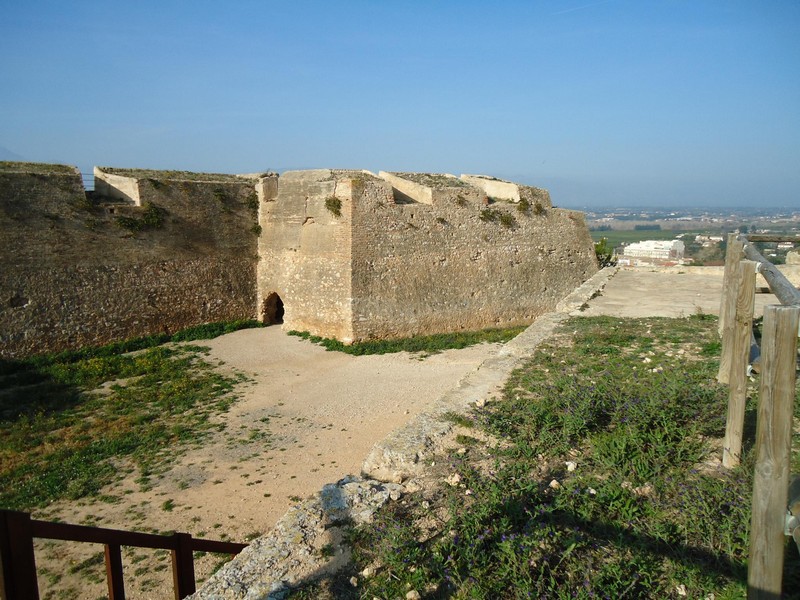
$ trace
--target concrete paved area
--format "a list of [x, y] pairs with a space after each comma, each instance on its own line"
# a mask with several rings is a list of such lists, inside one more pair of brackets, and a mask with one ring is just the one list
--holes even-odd
[[[686, 317], [699, 312], [718, 316], [722, 293], [723, 267], [699, 267], [679, 268], [673, 267], [668, 269], [627, 268], [619, 270], [606, 286], [599, 296], [589, 301], [588, 308], [578, 313], [587, 316], [605, 315], [624, 317]], [[756, 294], [756, 317], [762, 316], [764, 305], [780, 303], [773, 294]], [[757, 286], [766, 286], [763, 278], [757, 277]], [[787, 276], [793, 281], [798, 277], [792, 270]]]

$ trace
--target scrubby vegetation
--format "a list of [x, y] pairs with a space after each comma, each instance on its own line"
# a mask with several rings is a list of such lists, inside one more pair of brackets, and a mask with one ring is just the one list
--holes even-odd
[[[475, 410], [466, 421], [447, 416], [461, 428], [453, 451], [435, 461], [440, 468], [436, 486], [389, 505], [374, 523], [351, 531], [355, 563], [349, 572], [295, 591], [291, 598], [402, 598], [413, 589], [423, 598], [741, 598], [745, 596], [753, 457], [748, 452], [740, 468], [725, 472], [716, 460], [721, 453], [718, 441], [724, 432], [727, 390], [715, 382], [719, 349], [715, 319], [700, 314], [690, 318], [631, 320], [604, 318], [574, 318], [509, 379], [502, 399]], [[783, 589], [791, 594], [800, 589], [797, 549], [789, 545]], [[751, 448], [753, 428], [746, 431]]]
[[462, 332], [405, 338], [389, 340], [380, 340], [365, 342], [359, 342], [347, 345], [335, 339], [314, 336], [307, 332], [289, 331], [288, 334], [302, 338], [318, 344], [330, 351], [337, 351], [355, 355], [384, 354], [398, 352], [420, 353], [427, 355], [434, 354], [445, 350], [462, 348], [481, 343], [503, 343], [518, 335], [526, 327], [516, 327], [504, 329], [489, 329], [472, 332]]
[[136, 339], [101, 347], [34, 357], [24, 360], [0, 360], [0, 457], [0, 508], [30, 510], [62, 498], [77, 499], [96, 495], [104, 485], [137, 468], [140, 485], [147, 486], [150, 476], [163, 470], [189, 444], [199, 442], [213, 427], [210, 417], [226, 410], [234, 400], [233, 387], [242, 378], [220, 375], [203, 357], [205, 348], [193, 345], [164, 346], [159, 344], [211, 338], [233, 330], [260, 325], [253, 321], [201, 325], [177, 333]]

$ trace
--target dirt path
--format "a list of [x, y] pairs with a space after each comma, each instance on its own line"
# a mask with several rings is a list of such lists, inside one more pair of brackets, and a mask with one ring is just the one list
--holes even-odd
[[[498, 347], [487, 344], [461, 350], [453, 350], [422, 359], [406, 353], [358, 357], [332, 352], [282, 332], [278, 327], [244, 330], [197, 344], [210, 347], [209, 362], [222, 364], [219, 369], [244, 373], [251, 381], [237, 387], [240, 397], [231, 410], [217, 420], [226, 427], [184, 455], [147, 491], [141, 491], [134, 474], [105, 491], [110, 501], [81, 504], [57, 503], [33, 517], [124, 529], [190, 532], [193, 536], [244, 541], [267, 532], [292, 504], [346, 475], [359, 473], [362, 461], [375, 443], [412, 418], [458, 382]], [[55, 542], [36, 542], [42, 598], [99, 598], [106, 594], [101, 546]], [[127, 548], [123, 555], [127, 598], [169, 598], [171, 582], [168, 554]], [[205, 577], [220, 559], [208, 555], [197, 562], [198, 579]]]

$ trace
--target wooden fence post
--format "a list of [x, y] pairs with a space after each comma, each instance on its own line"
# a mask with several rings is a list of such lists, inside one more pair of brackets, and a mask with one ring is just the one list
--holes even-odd
[[732, 329], [729, 335], [730, 359], [730, 367], [727, 379], [729, 386], [729, 401], [722, 461], [723, 467], [732, 468], [740, 463], [747, 386], [747, 365], [749, 356], [754, 306], [756, 263], [752, 261], [741, 261], [734, 278], [738, 285], [737, 298], [734, 312], [730, 317], [725, 329]]
[[793, 414], [795, 397], [797, 340], [800, 321], [800, 307], [771, 305], [765, 307], [762, 344], [762, 364], [756, 446], [757, 460], [754, 477], [748, 579], [748, 600], [762, 600], [780, 598], [781, 592], [785, 545], [784, 529], [787, 506]]
[[725, 325], [732, 316], [735, 305], [735, 292], [733, 292], [733, 299], [729, 302], [726, 298], [731, 288], [732, 278], [735, 270], [738, 266], [740, 260], [744, 257], [743, 250], [744, 245], [738, 238], [738, 233], [729, 233], [727, 239], [727, 246], [723, 279], [723, 290], [720, 308], [718, 327], [719, 334], [722, 335]]
[[33, 530], [30, 515], [22, 512], [2, 510], [0, 516], [0, 597], [4, 600], [39, 600], [39, 595], [33, 541]]
[[175, 541], [175, 545], [172, 551], [173, 580], [174, 586], [175, 599], [180, 600], [191, 594], [195, 593], [196, 589], [194, 566], [193, 561], [192, 538], [190, 534], [184, 533], [174, 533], [173, 537]]

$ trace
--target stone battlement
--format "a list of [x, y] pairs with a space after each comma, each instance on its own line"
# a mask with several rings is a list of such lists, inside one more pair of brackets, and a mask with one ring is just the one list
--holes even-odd
[[255, 317], [319, 335], [351, 341], [530, 323], [597, 270], [591, 239], [581, 213], [553, 208], [547, 191], [481, 176], [321, 169], [242, 175], [107, 168], [95, 168], [95, 192], [86, 193], [76, 167], [25, 163], [0, 163], [0, 316], [1, 356], [12, 357], [98, 344], [214, 321]]

